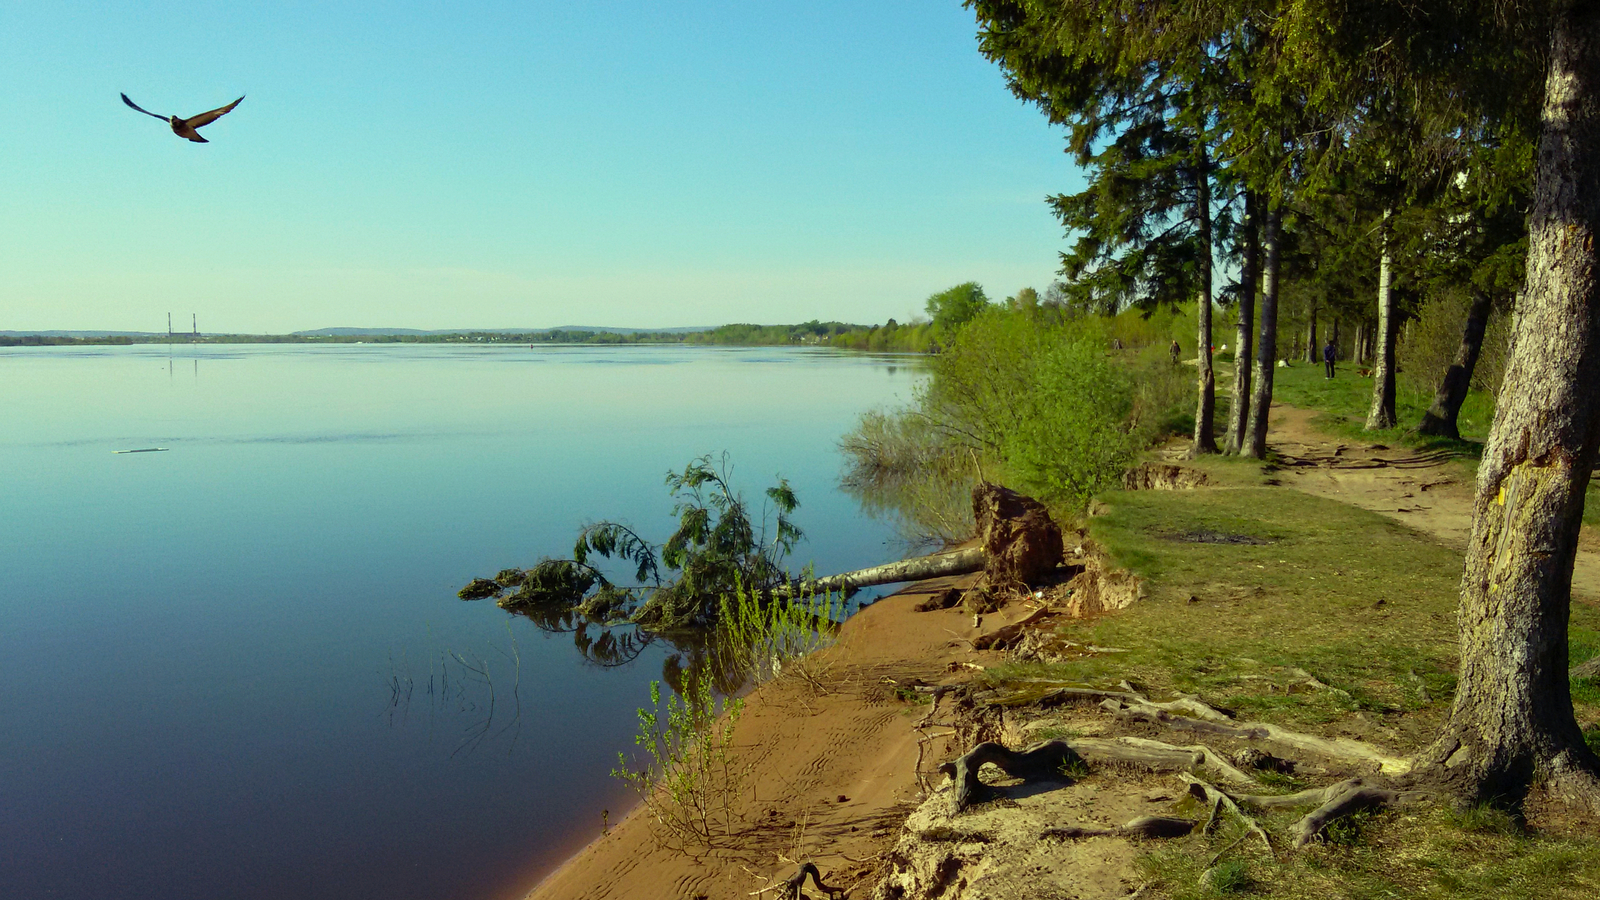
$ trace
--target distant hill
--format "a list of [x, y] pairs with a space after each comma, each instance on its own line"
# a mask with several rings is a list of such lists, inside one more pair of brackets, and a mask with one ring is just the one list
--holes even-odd
[[293, 332], [293, 336], [342, 337], [370, 335], [374, 336], [387, 335], [443, 335], [475, 333], [480, 334], [530, 334], [557, 331], [584, 331], [600, 333], [632, 334], [639, 333], [668, 333], [677, 334], [709, 331], [713, 326], [685, 326], [658, 328], [638, 328], [572, 325], [546, 328], [464, 328], [427, 330], [387, 327], [333, 327]]

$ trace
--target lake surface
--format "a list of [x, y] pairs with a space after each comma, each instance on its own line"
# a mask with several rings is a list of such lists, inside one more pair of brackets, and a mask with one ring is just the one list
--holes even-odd
[[918, 369], [904, 360], [791, 349], [337, 345], [142, 346], [98, 348], [0, 348], [0, 839], [0, 898], [518, 898], [563, 858], [599, 833], [603, 808], [616, 819], [632, 798], [608, 773], [635, 731], [635, 714], [670, 650], [655, 644], [624, 668], [585, 664], [568, 635], [549, 635], [485, 602], [461, 603], [454, 594], [470, 578], [570, 551], [577, 527], [596, 518], [622, 519], [659, 541], [673, 528], [663, 477], [699, 454], [730, 452], [737, 486], [754, 499], [782, 473], [801, 499], [796, 521], [808, 532], [795, 560], [828, 573], [900, 556], [894, 537], [837, 490], [838, 438], [862, 411], [909, 398]]

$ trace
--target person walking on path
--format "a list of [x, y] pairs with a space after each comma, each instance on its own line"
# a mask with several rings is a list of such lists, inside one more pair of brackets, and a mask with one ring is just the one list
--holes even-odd
[[1176, 365], [1180, 363], [1182, 354], [1181, 347], [1178, 341], [1174, 339], [1169, 348], [1169, 352], [1172, 364]]
[[1334, 378], [1335, 372], [1335, 361], [1336, 351], [1331, 338], [1323, 349], [1323, 357], [1325, 364], [1325, 378], [1330, 379]]

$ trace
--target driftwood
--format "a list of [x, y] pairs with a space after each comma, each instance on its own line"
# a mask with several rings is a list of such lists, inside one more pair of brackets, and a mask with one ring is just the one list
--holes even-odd
[[1098, 837], [1125, 837], [1149, 839], [1161, 839], [1182, 837], [1192, 832], [1197, 823], [1192, 820], [1165, 816], [1142, 816], [1129, 821], [1120, 827], [1104, 828], [1085, 826], [1068, 826], [1045, 829], [1039, 836], [1072, 839]]
[[992, 741], [980, 743], [962, 756], [941, 766], [939, 771], [950, 776], [954, 783], [952, 798], [952, 814], [958, 814], [971, 804], [988, 796], [990, 789], [979, 780], [978, 772], [985, 763], [994, 764], [1008, 775], [1026, 780], [1057, 780], [1070, 783], [1073, 779], [1062, 770], [1069, 764], [1082, 761], [1078, 752], [1064, 740], [1052, 740], [1033, 745], [1023, 750], [1012, 750]]
[[981, 571], [984, 567], [987, 555], [982, 547], [928, 555], [811, 580], [793, 582], [790, 589], [795, 593], [819, 593], [827, 591], [852, 591], [861, 587], [910, 581], [915, 581]]

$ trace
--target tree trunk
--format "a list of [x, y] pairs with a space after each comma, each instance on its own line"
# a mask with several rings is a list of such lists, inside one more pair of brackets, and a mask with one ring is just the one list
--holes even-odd
[[831, 590], [852, 590], [866, 586], [921, 580], [980, 571], [985, 567], [987, 553], [981, 546], [966, 549], [929, 555], [816, 579], [806, 582], [796, 581], [792, 589], [801, 593], [813, 593]]
[[1198, 393], [1194, 439], [1191, 454], [1198, 455], [1218, 452], [1214, 434], [1215, 379], [1212, 357], [1212, 225], [1210, 205], [1211, 201], [1208, 157], [1202, 145], [1195, 178], [1197, 216], [1201, 248], [1200, 257], [1200, 289], [1197, 301], [1197, 344]]
[[1276, 356], [1277, 307], [1279, 285], [1279, 210], [1269, 207], [1265, 214], [1263, 241], [1265, 261], [1262, 283], [1259, 340], [1253, 374], [1254, 390], [1251, 398], [1247, 441], [1243, 454], [1252, 458], [1263, 459], [1266, 452], [1266, 439], [1272, 394]]
[[1340, 322], [1338, 318], [1334, 318], [1332, 324], [1332, 331], [1331, 340], [1335, 349], [1335, 358], [1339, 359], [1339, 344], [1341, 335], [1340, 330]]
[[1321, 361], [1318, 354], [1318, 347], [1317, 343], [1318, 335], [1317, 307], [1314, 301], [1309, 308], [1309, 319], [1305, 360], [1308, 364], [1315, 364]]
[[1259, 261], [1259, 237], [1260, 219], [1257, 196], [1254, 192], [1246, 192], [1245, 201], [1244, 243], [1240, 277], [1240, 289], [1232, 397], [1226, 439], [1226, 453], [1238, 454], [1245, 445], [1251, 384], [1251, 366], [1255, 300]]
[[1419, 757], [1420, 770], [1469, 799], [1516, 803], [1537, 779], [1552, 795], [1600, 811], [1600, 760], [1587, 748], [1574, 717], [1567, 672], [1570, 587], [1584, 498], [1600, 437], [1600, 300], [1596, 296], [1596, 230], [1600, 223], [1600, 4], [1567, 2], [1555, 14], [1533, 203], [1528, 223], [1527, 287], [1498, 408], [1480, 466], [1459, 614], [1461, 664], [1451, 717], [1439, 738]]
[[1390, 210], [1385, 209], [1380, 227], [1380, 268], [1378, 286], [1378, 331], [1375, 349], [1374, 382], [1373, 396], [1364, 429], [1371, 430], [1393, 428], [1397, 422], [1395, 408], [1395, 348], [1396, 344], [1394, 295], [1391, 287]]
[[1469, 309], [1460, 344], [1453, 363], [1447, 370], [1430, 407], [1424, 414], [1417, 430], [1422, 434], [1459, 439], [1457, 420], [1460, 408], [1468, 392], [1476, 363], [1480, 354], [1492, 303], [1490, 294], [1478, 293]]

